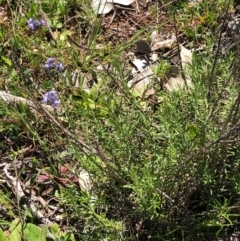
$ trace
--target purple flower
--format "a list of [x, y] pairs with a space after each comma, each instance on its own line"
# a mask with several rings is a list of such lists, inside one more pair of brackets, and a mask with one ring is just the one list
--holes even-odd
[[39, 21], [33, 18], [31, 18], [26, 22], [28, 23], [28, 27], [32, 30], [34, 30], [44, 25], [46, 25], [45, 21], [43, 20], [41, 20]]
[[31, 18], [27, 21], [28, 23], [28, 27], [32, 30], [36, 29], [35, 28], [36, 20], [35, 20], [32, 18]]
[[55, 107], [59, 105], [60, 103], [60, 101], [58, 99], [57, 92], [54, 90], [50, 90], [52, 91], [49, 91], [44, 94], [43, 101], [44, 104], [51, 105]]
[[48, 70], [54, 68], [58, 71], [60, 71], [64, 70], [64, 67], [62, 63], [60, 62], [56, 62], [55, 63], [54, 58], [49, 58], [44, 66], [46, 70]]
[[53, 68], [54, 66], [54, 58], [48, 58], [46, 63], [44, 67], [46, 68], [44, 69], [48, 69], [46, 70]]
[[62, 71], [64, 68], [62, 63], [58, 62], [55, 64], [55, 68], [59, 71]]
[[45, 26], [46, 24], [46, 22], [45, 21], [41, 19], [39, 22], [40, 22], [41, 26]]
[[54, 58], [48, 58], [47, 60], [47, 64], [53, 64], [54, 62]]

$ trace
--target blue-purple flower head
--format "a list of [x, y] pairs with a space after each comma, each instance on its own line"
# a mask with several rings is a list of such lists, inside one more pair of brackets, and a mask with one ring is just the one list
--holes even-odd
[[44, 69], [48, 69], [46, 70], [53, 68], [54, 68], [54, 58], [50, 58], [48, 59], [47, 60], [47, 61], [44, 67], [46, 68]]
[[55, 68], [59, 71], [62, 71], [64, 68], [62, 63], [58, 62], [55, 64]]
[[35, 30], [45, 25], [46, 25], [45, 21], [41, 19], [42, 20], [37, 20], [33, 18], [31, 18], [27, 21], [29, 29], [34, 30]]
[[55, 90], [50, 90], [52, 91], [49, 91], [44, 94], [43, 101], [44, 104], [51, 105], [55, 107], [59, 106], [60, 102], [58, 98], [57, 93]]
[[64, 70], [63, 64], [60, 62], [55, 62], [54, 58], [49, 58], [44, 66], [46, 70], [55, 69], [58, 71], [60, 71]]

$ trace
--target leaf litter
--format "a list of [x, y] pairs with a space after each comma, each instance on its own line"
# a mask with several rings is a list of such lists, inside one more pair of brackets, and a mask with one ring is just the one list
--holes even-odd
[[[132, 62], [136, 66], [132, 70], [132, 74], [135, 74], [132, 79], [129, 80], [128, 85], [129, 87], [134, 89], [134, 94], [142, 98], [145, 93], [146, 97], [155, 93], [153, 86], [152, 88], [153, 81], [157, 79], [153, 78], [155, 74], [158, 62], [161, 61], [158, 56], [157, 51], [164, 49], [170, 49], [174, 47], [177, 42], [176, 38], [173, 34], [170, 39], [166, 39], [164, 40], [158, 35], [157, 31], [154, 31], [151, 36], [152, 41], [151, 44], [147, 43], [143, 40], [137, 42], [137, 51], [143, 53], [151, 52], [151, 56], [149, 57], [149, 61], [145, 58], [135, 56]], [[163, 78], [157, 78], [159, 84], [162, 84], [165, 90], [170, 91], [175, 91], [184, 86], [191, 87], [192, 85], [192, 81], [190, 75], [190, 67], [192, 63], [192, 52], [180, 44], [180, 49], [181, 65], [183, 70], [182, 74], [179, 66], [175, 65], [170, 66], [170, 67], [164, 75]], [[146, 45], [150, 47], [148, 49]]]
[[136, 0], [93, 0], [92, 2], [92, 6], [94, 10], [97, 14], [106, 14], [113, 10], [115, 5], [118, 4], [122, 5], [127, 6], [133, 3]]
[[[179, 67], [177, 66], [172, 66], [169, 70], [165, 75], [165, 82], [164, 87], [169, 91], [175, 91], [183, 87], [192, 87], [192, 81], [190, 75], [190, 66], [192, 63], [192, 52], [184, 47], [185, 46], [180, 46], [181, 50], [180, 52], [182, 68], [184, 73], [182, 74]], [[184, 74], [185, 80], [183, 77]]]

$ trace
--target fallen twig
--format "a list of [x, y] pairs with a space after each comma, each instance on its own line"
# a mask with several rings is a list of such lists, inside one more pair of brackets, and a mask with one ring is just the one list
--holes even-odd
[[[36, 110], [36, 104], [32, 101], [26, 99], [22, 97], [18, 97], [8, 93], [5, 91], [0, 91], [0, 99], [8, 103], [12, 103], [17, 104], [22, 103], [28, 105], [31, 111], [34, 110]], [[49, 105], [41, 104], [42, 107], [50, 112], [55, 113], [57, 109]]]
[[[15, 194], [18, 201], [19, 204], [21, 200], [26, 199], [25, 193], [24, 192], [19, 182], [16, 177], [11, 176], [11, 175], [8, 171], [10, 164], [5, 163], [5, 165], [3, 169], [6, 176], [8, 180], [7, 184], [13, 189]], [[37, 217], [42, 223], [47, 224], [52, 224], [52, 223], [48, 218], [44, 217], [42, 213], [36, 208], [35, 204], [31, 201], [27, 204], [23, 204], [23, 207], [28, 208], [30, 209], [31, 213]]]

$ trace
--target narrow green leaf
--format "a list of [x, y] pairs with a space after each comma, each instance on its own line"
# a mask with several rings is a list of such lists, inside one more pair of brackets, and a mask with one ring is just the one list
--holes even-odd
[[44, 226], [40, 234], [39, 241], [46, 241], [47, 234], [48, 230], [48, 226]]
[[4, 233], [0, 227], [0, 241], [6, 241], [6, 237], [5, 237]]
[[59, 228], [58, 224], [54, 223], [53, 224], [52, 223], [50, 227], [49, 227], [52, 232], [53, 230], [53, 233], [57, 234], [59, 232]]
[[61, 236], [61, 238], [64, 238], [64, 241], [75, 241], [74, 235], [71, 233], [63, 233]]
[[11, 241], [21, 241], [21, 235], [22, 237], [21, 232], [22, 226], [19, 218], [16, 219], [11, 223], [10, 228], [10, 234], [8, 238]]
[[2, 59], [5, 63], [6, 64], [10, 67], [12, 66], [12, 64], [11, 60], [3, 56], [1, 56]]

